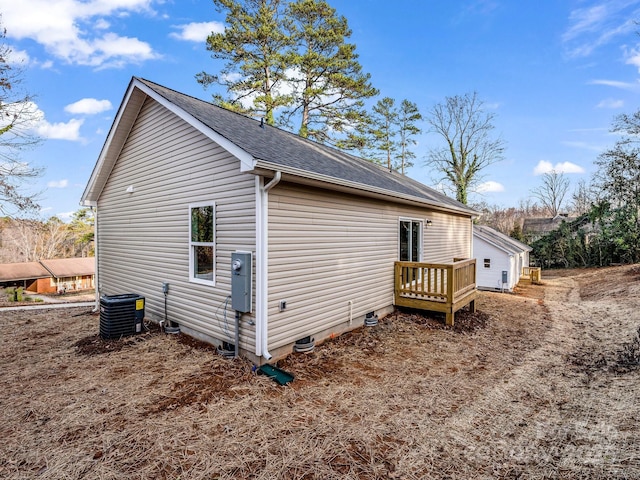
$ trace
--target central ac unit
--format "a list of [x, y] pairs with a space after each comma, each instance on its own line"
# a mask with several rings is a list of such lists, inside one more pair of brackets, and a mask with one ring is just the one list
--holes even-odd
[[137, 294], [122, 294], [120, 295], [103, 295], [100, 299], [100, 336], [104, 339], [110, 339], [119, 338], [136, 334], [141, 332], [144, 316], [145, 298]]

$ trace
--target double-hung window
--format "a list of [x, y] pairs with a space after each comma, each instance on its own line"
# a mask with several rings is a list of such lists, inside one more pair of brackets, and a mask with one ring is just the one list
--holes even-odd
[[209, 203], [195, 204], [189, 206], [190, 219], [189, 223], [190, 227], [189, 251], [190, 281], [208, 285], [215, 285], [215, 203], [211, 202]]

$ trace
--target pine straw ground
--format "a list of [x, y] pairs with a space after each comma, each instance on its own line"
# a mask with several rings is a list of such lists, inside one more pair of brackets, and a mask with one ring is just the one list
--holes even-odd
[[82, 308], [0, 313], [0, 478], [87, 479], [318, 479], [515, 478], [640, 478], [640, 265], [583, 271], [543, 272], [544, 285], [520, 289], [517, 294], [481, 293], [477, 315], [459, 314], [456, 330], [443, 328], [442, 320], [408, 312], [393, 314], [374, 327], [362, 328], [323, 344], [309, 354], [293, 354], [278, 365], [296, 376], [285, 388], [254, 372], [249, 362], [218, 357], [214, 349], [184, 337], [152, 332], [120, 341], [102, 342], [97, 336], [99, 318]]

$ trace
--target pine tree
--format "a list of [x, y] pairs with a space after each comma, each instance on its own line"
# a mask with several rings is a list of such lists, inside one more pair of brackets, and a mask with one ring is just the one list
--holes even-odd
[[395, 100], [389, 97], [385, 97], [377, 102], [372, 111], [370, 122], [370, 131], [368, 137], [368, 143], [369, 152], [364, 152], [363, 156], [386, 166], [390, 170], [400, 171], [404, 176], [406, 168], [413, 166], [411, 159], [415, 158], [415, 153], [409, 148], [417, 143], [413, 137], [422, 131], [415, 124], [422, 119], [416, 104], [405, 99], [401, 103], [400, 107], [395, 107]]
[[421, 133], [421, 129], [415, 124], [423, 119], [416, 104], [405, 99], [402, 101], [398, 116], [399, 130], [398, 128], [399, 142], [399, 151], [396, 157], [400, 173], [405, 174], [405, 169], [413, 166], [412, 160], [417, 157], [410, 147], [417, 144], [416, 140], [412, 137]]
[[378, 163], [385, 165], [389, 172], [393, 170], [392, 158], [395, 158], [398, 150], [398, 144], [396, 140], [398, 124], [398, 112], [395, 106], [395, 101], [389, 97], [385, 97], [379, 100], [373, 108], [372, 121], [373, 152], [372, 159]]
[[214, 102], [220, 105], [247, 113], [263, 115], [267, 124], [275, 125], [275, 110], [291, 103], [291, 96], [282, 93], [280, 88], [286, 79], [286, 62], [285, 53], [291, 45], [291, 41], [284, 28], [284, 3], [280, 0], [213, 0], [218, 10], [226, 12], [226, 27], [223, 33], [212, 32], [207, 39], [207, 49], [212, 52], [212, 58], [226, 61], [225, 65], [217, 75], [202, 72], [196, 75], [196, 80], [206, 88], [213, 83], [225, 86], [230, 98], [225, 98], [221, 95], [214, 95]]
[[356, 148], [363, 140], [357, 136], [366, 120], [364, 101], [379, 93], [370, 83], [370, 75], [363, 73], [354, 44], [346, 43], [351, 34], [346, 18], [336, 14], [336, 10], [323, 0], [299, 0], [288, 5], [288, 32], [295, 44], [287, 58], [294, 72], [290, 79], [294, 86], [294, 101], [287, 113], [288, 118], [300, 117], [299, 135], [324, 143], [338, 145], [344, 148]]

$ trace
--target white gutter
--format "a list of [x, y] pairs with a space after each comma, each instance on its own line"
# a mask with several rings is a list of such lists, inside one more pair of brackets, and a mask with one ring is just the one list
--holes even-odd
[[423, 198], [414, 196], [409, 194], [405, 194], [382, 188], [376, 187], [353, 181], [329, 176], [261, 160], [258, 160], [254, 169], [256, 171], [263, 169], [270, 171], [280, 171], [286, 175], [290, 175], [296, 178], [291, 181], [300, 184], [304, 184], [322, 186], [328, 184], [351, 191], [357, 191], [358, 193], [386, 199], [390, 197], [398, 201], [402, 201], [430, 208], [436, 210], [449, 213], [468, 215], [474, 218], [479, 218], [480, 213], [470, 208], [462, 208], [443, 204]]
[[272, 357], [268, 350], [268, 192], [280, 182], [282, 175], [280, 171], [277, 170], [272, 180], [264, 186], [264, 176], [256, 177], [256, 281], [257, 285], [256, 292], [256, 347], [255, 352], [258, 357], [262, 356], [269, 361]]

